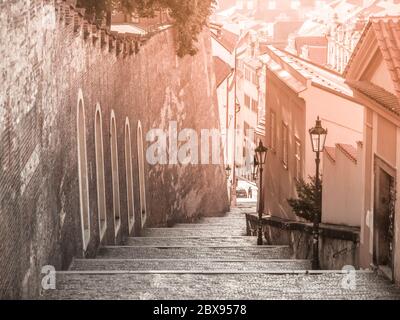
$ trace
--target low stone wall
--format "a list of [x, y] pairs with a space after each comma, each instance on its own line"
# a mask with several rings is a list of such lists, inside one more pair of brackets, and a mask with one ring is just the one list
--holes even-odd
[[[331, 270], [341, 270], [344, 266], [349, 265], [353, 266], [359, 270], [359, 228], [321, 224], [320, 227], [320, 245], [319, 250], [320, 264], [322, 269]], [[293, 251], [293, 258], [300, 259], [312, 259], [312, 224], [303, 222], [285, 220], [270, 216], [265, 216], [262, 220], [264, 238], [267, 244], [272, 245], [289, 245]], [[246, 214], [247, 228], [248, 235], [257, 235], [258, 221], [258, 216], [253, 213]]]

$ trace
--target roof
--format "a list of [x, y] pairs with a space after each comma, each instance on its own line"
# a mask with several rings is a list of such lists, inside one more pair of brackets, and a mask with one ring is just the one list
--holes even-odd
[[336, 151], [335, 147], [327, 147], [329, 146], [325, 147], [325, 150], [324, 150], [329, 159], [333, 162], [337, 161], [336, 160]]
[[235, 49], [239, 39], [239, 35], [238, 35], [223, 28], [221, 28], [216, 34], [212, 32], [211, 34], [212, 38], [213, 38], [218, 42], [227, 50], [231, 53], [233, 53]]
[[[345, 70], [344, 75], [347, 76], [352, 67], [357, 61], [359, 56], [363, 55], [363, 47], [368, 34], [372, 32], [377, 42], [378, 47], [381, 53], [391, 77], [396, 93], [395, 95], [388, 92], [385, 89], [364, 81], [347, 81], [351, 86], [377, 102], [390, 111], [398, 115], [400, 111], [399, 107], [400, 99], [400, 17], [391, 17], [375, 17], [371, 18], [358, 43]], [[396, 97], [397, 101], [393, 98]]]
[[337, 150], [341, 151], [345, 156], [355, 163], [357, 163], [357, 149], [351, 145], [347, 144], [336, 144]]
[[399, 99], [393, 94], [387, 91], [383, 88], [373, 84], [367, 81], [353, 81], [349, 80], [347, 82], [352, 88], [368, 97], [395, 114], [400, 115], [400, 106]]
[[226, 78], [231, 74], [232, 70], [230, 66], [220, 58], [216, 56], [213, 57], [214, 66], [214, 70], [216, 78], [216, 84], [218, 88]]
[[[306, 84], [308, 80], [313, 84], [323, 89], [328, 90], [332, 93], [347, 97], [348, 98], [353, 98], [354, 94], [352, 89], [345, 83], [345, 79], [339, 74], [333, 71], [298, 57], [287, 52], [276, 48], [272, 46], [268, 46], [269, 52], [266, 54], [272, 56], [275, 63], [281, 66], [281, 69], [285, 69], [286, 72], [281, 73], [282, 76], [284, 73], [286, 78], [279, 76], [283, 80], [290, 86], [290, 80], [289, 82], [290, 74], [298, 82], [302, 83], [303, 89], [306, 89]], [[274, 69], [278, 70], [280, 67], [274, 66], [269, 62], [268, 68], [273, 71]], [[298, 80], [299, 76], [303, 78], [305, 81]], [[283, 68], [284, 65], [288, 66], [291, 68]], [[265, 58], [261, 60], [265, 62]], [[286, 71], [289, 69], [290, 72]]]
[[347, 144], [336, 144], [336, 146], [335, 147], [331, 147], [327, 146], [324, 150], [326, 155], [327, 155], [328, 159], [335, 163], [336, 161], [336, 154], [337, 150], [341, 152], [350, 160], [355, 163], [357, 163], [357, 150], [354, 146]]
[[256, 57], [249, 56], [242, 59], [243, 62], [254, 70], [256, 70], [262, 67], [260, 60]]

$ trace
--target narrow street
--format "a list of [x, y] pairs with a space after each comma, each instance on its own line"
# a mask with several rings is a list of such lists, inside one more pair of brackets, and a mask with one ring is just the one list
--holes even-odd
[[292, 252], [288, 246], [256, 246], [256, 237], [246, 236], [246, 222], [244, 213], [256, 210], [249, 204], [242, 204], [224, 217], [218, 218], [204, 218], [196, 224], [177, 224], [172, 228], [146, 229], [144, 237], [128, 238], [123, 246], [101, 247], [96, 259], [75, 259], [68, 271], [56, 273], [56, 290], [48, 290], [43, 293], [42, 299], [177, 299], [310, 299], [400, 299], [400, 292], [383, 278], [371, 272], [358, 272], [354, 275], [355, 287], [342, 285], [349, 275], [331, 271], [312, 272], [308, 271], [311, 267], [309, 261], [292, 259]]

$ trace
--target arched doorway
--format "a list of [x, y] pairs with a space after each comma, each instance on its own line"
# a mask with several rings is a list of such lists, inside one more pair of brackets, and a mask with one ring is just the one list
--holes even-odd
[[126, 172], [126, 176], [127, 204], [128, 222], [129, 234], [133, 228], [134, 222], [134, 207], [133, 184], [133, 175], [132, 158], [131, 135], [130, 123], [128, 118], [126, 118], [125, 127], [125, 156]]
[[104, 163], [104, 156], [103, 137], [102, 118], [101, 109], [99, 104], [96, 105], [95, 120], [95, 141], [96, 163], [97, 192], [98, 206], [99, 232], [100, 238], [101, 242], [106, 232], [106, 207], [105, 186]]
[[90, 221], [89, 198], [88, 175], [87, 161], [86, 138], [85, 112], [83, 99], [83, 95], [82, 90], [79, 90], [78, 96], [77, 109], [77, 139], [78, 159], [79, 181], [80, 203], [81, 224], [82, 232], [83, 250], [86, 251], [90, 238]]
[[112, 174], [112, 178], [113, 200], [113, 209], [115, 228], [115, 235], [116, 237], [121, 227], [120, 210], [120, 202], [119, 179], [118, 156], [117, 131], [115, 115], [114, 111], [111, 112], [110, 135], [111, 156]]
[[141, 226], [143, 227], [145, 224], [147, 217], [146, 197], [145, 186], [144, 162], [143, 137], [141, 122], [139, 120], [137, 130], [137, 145], [138, 159], [139, 181], [140, 208], [141, 218]]

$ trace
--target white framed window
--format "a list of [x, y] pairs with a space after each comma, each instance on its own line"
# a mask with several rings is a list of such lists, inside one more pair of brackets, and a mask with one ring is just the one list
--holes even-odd
[[302, 178], [302, 158], [301, 143], [300, 138], [299, 140], [296, 136], [295, 143], [295, 166], [296, 164], [295, 173], [295, 177], [297, 181], [301, 180]]
[[270, 149], [274, 152], [276, 152], [276, 116], [275, 112], [271, 110], [270, 117]]
[[247, 108], [251, 108], [251, 101], [252, 99], [246, 94], [244, 94], [244, 103]]
[[268, 9], [271, 10], [275, 10], [277, 6], [277, 4], [276, 0], [269, 0], [268, 3]]
[[291, 9], [296, 10], [298, 10], [300, 8], [301, 4], [300, 0], [291, 0]]
[[288, 125], [284, 122], [282, 122], [282, 155], [281, 153], [282, 158], [282, 162], [285, 169], [288, 169], [288, 161], [289, 133]]

